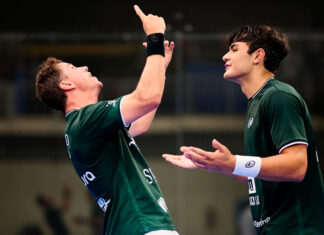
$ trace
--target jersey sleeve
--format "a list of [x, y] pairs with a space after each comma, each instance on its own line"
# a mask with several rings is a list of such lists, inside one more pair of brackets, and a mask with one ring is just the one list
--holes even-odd
[[297, 144], [301, 144], [308, 145], [307, 140], [305, 127], [304, 120], [303, 104], [300, 99], [293, 95], [282, 91], [277, 91], [268, 96], [267, 102], [264, 106], [264, 120], [268, 120], [266, 125], [270, 129], [270, 133], [272, 141], [274, 145], [277, 149], [279, 153], [285, 148], [289, 146]]
[[121, 97], [114, 100], [106, 101], [101, 101], [95, 104], [85, 107], [80, 116], [80, 122], [83, 133], [88, 134], [86, 135], [94, 137], [98, 136], [107, 135], [120, 129], [125, 128], [125, 126], [121, 112], [120, 108], [120, 104], [123, 97]]

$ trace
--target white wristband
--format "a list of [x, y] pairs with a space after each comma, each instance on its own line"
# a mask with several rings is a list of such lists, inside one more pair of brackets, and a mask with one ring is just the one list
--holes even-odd
[[236, 155], [236, 161], [234, 170], [232, 173], [236, 175], [239, 175], [249, 177], [253, 177], [253, 178], [257, 177], [260, 171], [261, 167], [261, 159], [260, 157], [250, 156], [246, 156]]

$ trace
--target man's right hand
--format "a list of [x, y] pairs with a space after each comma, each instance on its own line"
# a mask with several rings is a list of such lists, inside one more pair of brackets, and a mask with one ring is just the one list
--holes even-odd
[[140, 8], [136, 5], [134, 5], [134, 8], [137, 14], [141, 20], [143, 24], [143, 28], [147, 36], [148, 35], [155, 33], [160, 33], [164, 34], [165, 32], [166, 26], [163, 17], [156, 16], [151, 14], [147, 15], [144, 14]]

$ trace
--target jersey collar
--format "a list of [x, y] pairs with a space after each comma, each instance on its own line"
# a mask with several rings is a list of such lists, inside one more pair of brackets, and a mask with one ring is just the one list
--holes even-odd
[[68, 115], [73, 112], [77, 110], [75, 109], [70, 110], [67, 114], [66, 112], [65, 117], [66, 119]]
[[275, 78], [273, 77], [272, 77], [268, 79], [259, 89], [251, 98], [251, 99], [255, 98], [258, 94], [268, 82], [269, 81]]

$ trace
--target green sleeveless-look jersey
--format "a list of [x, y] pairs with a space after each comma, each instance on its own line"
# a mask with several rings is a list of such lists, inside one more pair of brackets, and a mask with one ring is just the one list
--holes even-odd
[[142, 235], [148, 232], [161, 229], [170, 230], [175, 230], [169, 214], [162, 194], [155, 177], [141, 153], [133, 138], [129, 135], [128, 131], [125, 127], [120, 110], [120, 106], [121, 98], [111, 101], [102, 101], [95, 104], [86, 106], [79, 110], [72, 110], [66, 116], [67, 124], [65, 132], [65, 138], [69, 155], [75, 170], [98, 204], [105, 213], [103, 234], [123, 235], [135, 234]]
[[306, 104], [297, 92], [289, 85], [271, 78], [254, 96], [249, 99], [246, 120], [244, 137], [245, 143], [246, 155], [265, 157], [278, 154], [286, 147], [296, 144], [302, 144], [307, 145], [307, 157], [308, 163], [306, 175], [302, 182], [273, 182], [252, 178], [248, 178], [249, 194], [249, 198], [252, 214], [254, 226], [259, 234], [274, 234], [278, 235], [283, 234], [287, 235], [324, 234], [324, 187], [317, 154], [315, 147], [314, 135], [310, 117]]

